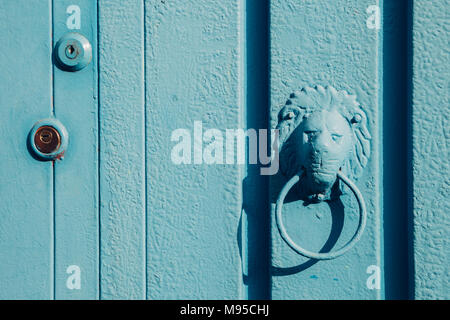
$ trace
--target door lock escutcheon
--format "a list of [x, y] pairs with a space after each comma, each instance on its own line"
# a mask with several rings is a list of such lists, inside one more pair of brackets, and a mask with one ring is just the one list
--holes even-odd
[[28, 142], [33, 155], [40, 160], [50, 161], [51, 160], [62, 159], [68, 146], [68, 134], [66, 128], [56, 119], [53, 118], [49, 119], [44, 119], [37, 122], [31, 129]]
[[92, 47], [88, 39], [79, 33], [73, 32], [69, 32], [62, 36], [58, 41], [55, 46], [54, 55], [54, 59], [56, 63], [59, 68], [65, 71], [72, 71], [70, 72], [78, 71], [84, 68], [91, 62], [92, 58]]

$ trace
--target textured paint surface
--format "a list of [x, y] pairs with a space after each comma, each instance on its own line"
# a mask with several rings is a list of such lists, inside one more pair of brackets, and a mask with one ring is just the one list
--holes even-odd
[[[408, 288], [415, 299], [449, 299], [449, 164], [448, 156], [449, 54], [448, 50], [450, 1], [415, 0], [412, 12], [400, 13], [406, 7], [394, 2], [365, 0], [270, 0], [270, 25], [268, 4], [253, 0], [98, 0], [33, 0], [1, 1], [0, 21], [2, 49], [0, 53], [0, 111], [0, 158], [0, 299], [228, 299], [245, 298], [304, 299], [370, 299], [406, 297]], [[194, 121], [201, 121], [204, 129], [264, 128], [277, 126], [277, 114], [293, 91], [311, 85], [329, 85], [356, 95], [369, 120], [372, 154], [363, 176], [356, 181], [366, 200], [369, 217], [365, 234], [355, 248], [337, 260], [317, 262], [309, 261], [292, 252], [280, 238], [273, 217], [274, 202], [285, 179], [279, 175], [270, 179], [259, 175], [258, 165], [175, 165], [171, 160], [171, 132], [179, 127], [189, 130], [193, 138]], [[335, 249], [343, 245], [355, 231], [358, 217], [357, 203], [349, 192], [336, 202], [305, 207], [293, 194], [288, 195], [282, 214], [289, 233], [298, 243], [311, 250]], [[81, 8], [81, 31], [93, 44], [93, 60], [87, 68], [75, 73], [61, 71], [52, 65], [52, 46], [66, 30], [67, 6], [74, 4]], [[70, 142], [66, 157], [55, 164], [34, 160], [26, 148], [27, 133], [36, 121], [55, 115], [69, 130]], [[406, 137], [406, 120], [396, 121], [412, 102], [411, 145], [405, 146], [412, 153], [383, 164], [380, 160], [398, 155]], [[379, 3], [384, 8], [382, 30], [367, 29], [367, 6]], [[81, 271], [81, 289], [67, 289], [67, 267], [76, 265]], [[368, 289], [366, 282], [374, 265], [381, 268], [381, 290]], [[396, 188], [407, 186], [403, 162], [412, 160], [411, 189], [396, 193]], [[408, 41], [412, 41], [412, 74], [407, 74], [405, 56]], [[406, 37], [408, 14], [412, 14], [412, 39]], [[411, 218], [415, 221], [409, 238], [405, 234]], [[410, 217], [406, 217], [405, 202], [410, 195]], [[408, 254], [413, 262], [408, 272]], [[411, 93], [405, 92], [411, 79]]]
[[[367, 276], [366, 269], [371, 265], [382, 267], [381, 255], [379, 182], [380, 178], [379, 163], [379, 147], [378, 60], [379, 33], [366, 27], [368, 15], [365, 9], [375, 1], [336, 1], [286, 0], [271, 2], [271, 128], [277, 125], [278, 113], [292, 92], [306, 86], [329, 85], [356, 95], [359, 102], [367, 114], [369, 130], [372, 136], [371, 156], [362, 176], [356, 182], [364, 197], [367, 205], [368, 217], [366, 229], [359, 243], [349, 252], [336, 260], [318, 262], [301, 257], [292, 251], [281, 239], [274, 220], [272, 220], [272, 299], [374, 299], [382, 297], [384, 290], [369, 290], [366, 285]], [[294, 240], [307, 249], [326, 252], [342, 247], [350, 238], [356, 229], [359, 214], [356, 201], [349, 192], [336, 201], [305, 206], [292, 195], [291, 200], [287, 199], [283, 208], [283, 215], [288, 232]], [[274, 214], [274, 203], [286, 179], [279, 175], [271, 180], [272, 217]]]
[[242, 278], [238, 240], [238, 230], [242, 204], [240, 168], [236, 165], [176, 165], [171, 162], [171, 150], [175, 143], [170, 141], [172, 131], [178, 128], [186, 128], [192, 132], [195, 121], [202, 121], [204, 130], [215, 128], [220, 130], [241, 128], [242, 96], [241, 33], [240, 29], [242, 9], [240, 1], [220, 1], [179, 0], [175, 1], [146, 1], [146, 70], [148, 202], [148, 264], [148, 297], [152, 299], [202, 298], [217, 299], [239, 298], [241, 294]]
[[[96, 298], [98, 273], [97, 248], [97, 198], [96, 129], [95, 74], [96, 66], [95, 62], [83, 72], [74, 74], [61, 71], [52, 66], [52, 40], [66, 32], [66, 8], [71, 2], [59, 2], [52, 8], [52, 1], [20, 1], [1, 5], [0, 10], [5, 29], [12, 28], [15, 32], [2, 40], [8, 50], [4, 51], [0, 61], [7, 64], [2, 67], [8, 80], [2, 82], [2, 97], [1, 106], [10, 110], [10, 116], [3, 118], [8, 121], [1, 125], [5, 135], [14, 134], [4, 141], [18, 141], [2, 145], [2, 150], [14, 149], [7, 153], [14, 159], [13, 171], [4, 165], [7, 170], [2, 175], [2, 196], [15, 205], [14, 220], [6, 219], [8, 210], [4, 210], [0, 224], [6, 231], [0, 232], [3, 237], [2, 242], [9, 250], [1, 249], [1, 254], [14, 255], [2, 257], [1, 272], [7, 281], [0, 283], [1, 297], [39, 299]], [[25, 137], [34, 121], [56, 115], [68, 124], [69, 131], [73, 136], [70, 150], [63, 161], [56, 164], [56, 168], [49, 162], [41, 162], [33, 159], [27, 150]], [[85, 28], [80, 31], [89, 37], [96, 36], [96, 5], [85, 0], [83, 8]], [[81, 267], [81, 290], [67, 290], [67, 267], [74, 264]], [[16, 181], [8, 183], [10, 177]], [[15, 224], [9, 227], [8, 221]], [[15, 190], [12, 185], [21, 189]]]
[[138, 0], [124, 2], [119, 0], [113, 1], [99, 1], [99, 58], [100, 140], [100, 223], [101, 227], [100, 268], [100, 294], [102, 299], [145, 299], [145, 177], [144, 152], [144, 98], [143, 27], [143, 2]]
[[1, 158], [0, 175], [1, 179], [0, 188], [1, 205], [0, 216], [0, 299], [51, 299], [53, 295], [53, 172], [51, 162], [40, 162], [33, 159], [26, 147], [27, 135], [33, 125], [37, 120], [50, 117], [52, 111], [51, 52], [51, 21], [50, 16], [51, 6], [50, 1], [23, 1], [3, 1], [0, 5], [0, 29], [9, 31], [0, 33], [0, 39], [3, 48], [0, 52], [0, 68], [2, 72], [0, 83], [0, 109], [2, 113], [0, 120], [0, 132], [4, 138], [0, 142]]
[[[97, 22], [96, 1], [86, 0], [76, 2], [81, 11], [81, 30], [68, 30], [66, 23], [68, 16], [66, 10], [73, 2], [72, 0], [54, 1], [53, 13], [54, 43], [67, 32], [79, 32], [87, 38], [93, 47], [94, 57], [89, 65], [82, 70], [75, 72], [62, 71], [54, 66], [54, 108], [55, 116], [66, 126], [70, 139], [69, 146], [63, 160], [55, 162], [55, 299], [98, 299], [98, 194], [97, 183], [98, 179], [97, 126], [97, 54], [96, 30]], [[70, 290], [65, 283], [70, 275], [66, 271], [71, 264], [80, 267], [81, 277], [81, 288]]]
[[413, 188], [412, 206], [414, 217], [414, 267], [415, 299], [450, 299], [450, 280], [449, 265], [450, 247], [449, 243], [450, 233], [450, 209], [448, 197], [450, 190], [449, 184], [450, 170], [448, 147], [450, 134], [448, 113], [450, 102], [449, 95], [450, 75], [449, 71], [450, 57], [448, 45], [450, 26], [449, 20], [450, 12], [450, 0], [432, 1], [416, 0], [413, 7], [413, 55], [412, 104], [412, 126], [413, 170], [412, 174]]

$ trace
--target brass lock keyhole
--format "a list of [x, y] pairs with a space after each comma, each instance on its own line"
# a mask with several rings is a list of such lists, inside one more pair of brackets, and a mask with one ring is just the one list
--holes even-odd
[[39, 137], [42, 142], [46, 144], [50, 143], [52, 139], [52, 135], [53, 136], [51, 132], [47, 130], [42, 130]]
[[60, 145], [61, 141], [60, 135], [56, 129], [50, 126], [44, 126], [39, 128], [36, 132], [34, 139], [35, 144], [39, 151], [46, 154], [49, 154], [57, 151]]

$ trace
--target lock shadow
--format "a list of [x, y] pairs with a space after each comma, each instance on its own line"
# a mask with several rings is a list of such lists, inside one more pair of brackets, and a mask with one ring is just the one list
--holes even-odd
[[[319, 251], [319, 253], [325, 253], [329, 252], [333, 249], [342, 233], [344, 224], [344, 214], [345, 208], [340, 198], [335, 198], [337, 199], [325, 201], [330, 208], [332, 221], [331, 222], [331, 231], [325, 243]], [[310, 259], [296, 266], [288, 267], [281, 267], [271, 266], [271, 276], [287, 276], [301, 272], [311, 267], [320, 261], [316, 259]], [[287, 195], [285, 203], [297, 201], [303, 201], [298, 197], [299, 191], [298, 184], [293, 187]], [[281, 183], [285, 183], [283, 178], [280, 179], [280, 174], [272, 178], [277, 186], [275, 189], [278, 192], [272, 192], [273, 197], [277, 197], [281, 189]], [[276, 204], [276, 198], [272, 198], [271, 202]], [[304, 202], [303, 204], [305, 207], [312, 204]]]

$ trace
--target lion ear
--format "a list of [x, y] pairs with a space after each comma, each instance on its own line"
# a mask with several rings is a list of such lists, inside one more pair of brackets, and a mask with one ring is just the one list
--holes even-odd
[[278, 115], [278, 123], [277, 128], [279, 131], [279, 147], [281, 148], [286, 141], [298, 125], [302, 120], [304, 113], [302, 109], [296, 106], [292, 105], [287, 105], [281, 109]]

